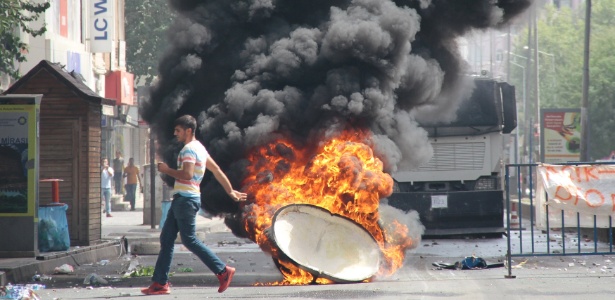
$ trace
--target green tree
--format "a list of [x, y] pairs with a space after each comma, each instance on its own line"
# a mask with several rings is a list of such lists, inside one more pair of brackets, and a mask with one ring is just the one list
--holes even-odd
[[50, 3], [35, 4], [24, 0], [0, 0], [0, 73], [4, 73], [16, 79], [20, 76], [14, 64], [16, 62], [22, 62], [26, 60], [27, 49], [28, 45], [23, 42], [17, 33], [20, 29], [29, 34], [35, 37], [43, 34], [46, 30], [45, 24], [40, 28], [36, 29], [29, 26], [29, 22], [37, 20], [44, 11], [50, 7]]
[[[582, 89], [585, 13], [583, 9], [573, 10], [564, 6], [560, 10], [548, 4], [540, 11], [537, 23], [539, 54], [539, 78], [540, 108], [581, 108]], [[600, 159], [615, 149], [615, 119], [612, 114], [615, 109], [615, 43], [615, 21], [612, 17], [615, 13], [615, 0], [595, 1], [592, 10], [590, 65], [589, 120], [590, 127], [589, 152], [591, 159]], [[530, 58], [530, 64], [534, 64], [530, 51], [534, 46], [527, 43], [527, 28], [514, 41], [514, 51]], [[522, 71], [518, 68], [512, 68], [512, 80], [518, 87], [522, 81]], [[528, 94], [528, 103], [537, 103], [533, 96], [533, 79], [530, 75], [527, 82], [531, 87]], [[522, 58], [517, 64], [526, 63]]]
[[143, 79], [148, 86], [157, 75], [157, 66], [161, 55], [165, 49], [168, 42], [166, 36], [168, 29], [171, 25], [174, 17], [174, 13], [169, 7], [166, 0], [145, 0], [141, 1], [126, 1], [125, 8], [126, 24], [125, 22], [126, 34], [126, 57], [128, 70], [135, 75], [135, 82], [139, 82]]
[[613, 20], [613, 14], [615, 14], [615, 0], [603, 0], [599, 1], [594, 1], [595, 4], [592, 9], [592, 33], [591, 37], [589, 111], [590, 133], [590, 153], [596, 160], [606, 156], [613, 150], [615, 150], [615, 119], [613, 115], [615, 111], [615, 50], [615, 20]]

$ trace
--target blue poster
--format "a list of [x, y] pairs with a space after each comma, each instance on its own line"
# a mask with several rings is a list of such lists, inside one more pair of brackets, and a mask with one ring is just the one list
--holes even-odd
[[0, 107], [0, 213], [28, 213], [28, 175], [27, 171], [28, 153], [28, 136], [29, 130], [28, 117], [28, 113], [24, 111], [11, 111], [11, 109], [16, 107], [7, 106], [5, 107]]

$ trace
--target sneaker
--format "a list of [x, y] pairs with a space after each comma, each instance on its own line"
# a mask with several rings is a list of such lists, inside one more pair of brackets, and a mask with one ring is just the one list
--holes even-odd
[[220, 293], [224, 292], [229, 286], [232, 280], [233, 276], [235, 272], [235, 268], [227, 266], [226, 266], [224, 271], [220, 274], [216, 275], [220, 283], [220, 285], [218, 291]]
[[170, 294], [170, 288], [168, 283], [162, 285], [156, 282], [154, 282], [147, 288], [141, 289], [141, 292], [146, 295], [155, 295]]
[[112, 215], [108, 213], [107, 212], [106, 217], [112, 217]]

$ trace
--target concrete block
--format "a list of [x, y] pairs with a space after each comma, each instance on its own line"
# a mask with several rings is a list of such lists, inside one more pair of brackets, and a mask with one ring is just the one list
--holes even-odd
[[[205, 239], [205, 232], [203, 232], [197, 231], [196, 234], [197, 239], [201, 241], [204, 241]], [[175, 244], [182, 244], [181, 236], [178, 234], [176, 241], [175, 239]]]
[[111, 203], [112, 211], [129, 211], [130, 209], [130, 203], [126, 202], [123, 201], [124, 196], [120, 195], [113, 195], [111, 198]]
[[142, 255], [158, 255], [160, 251], [160, 243], [158, 242], [139, 242], [137, 243], [131, 244], [130, 248], [131, 254]]

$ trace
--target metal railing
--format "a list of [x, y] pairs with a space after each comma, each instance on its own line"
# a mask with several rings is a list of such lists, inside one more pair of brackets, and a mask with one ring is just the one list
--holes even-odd
[[[536, 190], [537, 176], [536, 172], [537, 164], [508, 164], [505, 169], [506, 232], [507, 238], [507, 255], [506, 259], [508, 271], [506, 278], [516, 278], [512, 274], [512, 257], [546, 256], [587, 255], [595, 255], [614, 254], [613, 247], [613, 227], [612, 217], [593, 215], [593, 227], [582, 226], [581, 214], [577, 212], [572, 212], [572, 217], [576, 216], [576, 227], [566, 223], [566, 217], [570, 219], [571, 213], [566, 213], [562, 208], [559, 212], [549, 211], [549, 205], [544, 205], [544, 212], [540, 216], [536, 215]], [[573, 166], [586, 165], [615, 164], [611, 162], [597, 162], [585, 163], [578, 162], [574, 163], [562, 163], [556, 165], [569, 165]], [[518, 226], [511, 226], [511, 220], [514, 216], [515, 210], [513, 206], [517, 207]], [[553, 218], [554, 214], [558, 214], [562, 221], [551, 225], [549, 218]], [[598, 241], [600, 233], [608, 235], [603, 243]], [[544, 217], [541, 227], [536, 225], [537, 217]], [[589, 234], [593, 234], [593, 238], [589, 239]], [[603, 226], [598, 226], [599, 220]], [[545, 199], [549, 199], [545, 192]], [[523, 216], [524, 212], [530, 216]]]

